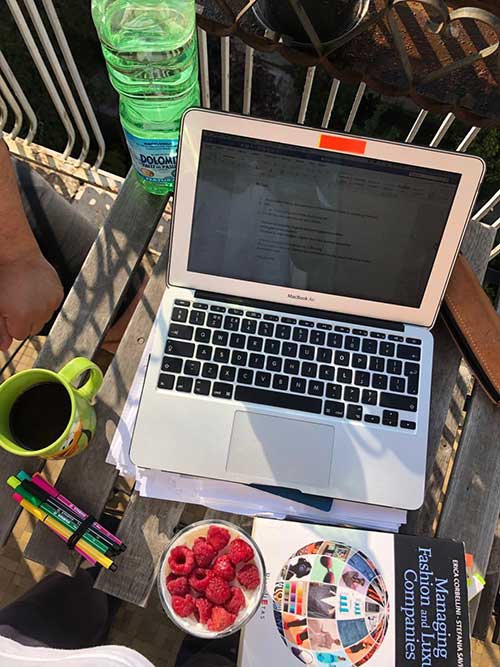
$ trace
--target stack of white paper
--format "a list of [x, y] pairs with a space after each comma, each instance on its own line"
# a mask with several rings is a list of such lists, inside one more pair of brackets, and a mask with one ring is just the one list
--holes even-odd
[[402, 524], [406, 522], [406, 511], [340, 500], [334, 500], [331, 511], [323, 511], [246, 485], [160, 471], [138, 468], [131, 462], [129, 454], [131, 439], [139, 404], [152, 337], [150, 336], [131, 387], [130, 392], [107, 457], [107, 462], [114, 465], [122, 475], [136, 479], [136, 489], [142, 496], [181, 502], [200, 504], [213, 509], [232, 513], [281, 519], [287, 517], [331, 524], [342, 524], [396, 532]]

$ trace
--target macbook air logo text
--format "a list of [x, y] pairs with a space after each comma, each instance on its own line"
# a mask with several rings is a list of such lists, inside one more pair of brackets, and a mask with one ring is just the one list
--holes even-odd
[[290, 294], [289, 292], [288, 297], [289, 298], [297, 300], [308, 301], [313, 302], [315, 299], [313, 297], [309, 297], [295, 294]]

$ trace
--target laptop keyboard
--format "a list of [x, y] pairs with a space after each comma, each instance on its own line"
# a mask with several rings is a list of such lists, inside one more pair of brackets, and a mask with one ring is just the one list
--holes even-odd
[[421, 340], [370, 328], [359, 328], [311, 319], [306, 320], [260, 311], [203, 301], [176, 300], [172, 310], [169, 330], [158, 385], [159, 389], [283, 408], [389, 427], [410, 430], [416, 430], [421, 353]]

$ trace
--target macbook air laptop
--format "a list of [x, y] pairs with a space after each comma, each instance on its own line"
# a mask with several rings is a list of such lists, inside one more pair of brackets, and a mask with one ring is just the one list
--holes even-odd
[[154, 339], [131, 448], [131, 458], [137, 466], [223, 480], [293, 488], [307, 493], [409, 509], [420, 507], [424, 491], [433, 355], [432, 329], [485, 168], [477, 157], [194, 109], [183, 116], [167, 285], [155, 325]]

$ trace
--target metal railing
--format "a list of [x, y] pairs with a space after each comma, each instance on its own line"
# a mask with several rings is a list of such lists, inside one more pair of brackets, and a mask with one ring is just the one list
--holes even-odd
[[[90, 101], [52, 0], [5, 0], [19, 32], [44, 84], [48, 97], [58, 114], [66, 133], [66, 145], [61, 157], [93, 170], [99, 170], [105, 157], [106, 145], [95, 112]], [[21, 139], [27, 146], [36, 140], [38, 120], [29, 101], [29, 93], [25, 92], [0, 49], [0, 127], [13, 139]], [[221, 87], [220, 98], [221, 110], [238, 112], [248, 115], [252, 113], [254, 78], [254, 49], [246, 44], [244, 51], [244, 73], [242, 107], [236, 109], [232, 103], [231, 72], [231, 53], [235, 37], [224, 36], [220, 38]], [[202, 106], [211, 109], [212, 101], [210, 78], [213, 73], [209, 57], [207, 33], [198, 27], [198, 42]], [[317, 67], [304, 68], [304, 81], [296, 123], [306, 124]], [[494, 228], [500, 227], [500, 189], [473, 215], [475, 221], [489, 221]], [[321, 127], [328, 128], [336, 111], [336, 102], [343, 83], [334, 78], [331, 82], [328, 96], [322, 116]], [[359, 84], [343, 127], [345, 132], [351, 132], [367, 90], [364, 82]], [[413, 143], [430, 118], [436, 119], [435, 115], [421, 108], [405, 138], [406, 143]], [[450, 112], [444, 119], [429, 143], [433, 147], [438, 147], [446, 137], [456, 118]], [[460, 152], [466, 152], [482, 130], [477, 127], [470, 127], [455, 149]], [[98, 150], [92, 165], [87, 162], [91, 144]], [[73, 156], [77, 138], [81, 148], [77, 157]], [[500, 254], [500, 243], [492, 251], [492, 258]], [[55, 51], [53, 37], [58, 45], [63, 64]], [[42, 20], [39, 4], [43, 5], [46, 21]], [[47, 32], [46, 24], [50, 25], [52, 36]], [[26, 127], [24, 137], [20, 135], [22, 127]]]
[[[32, 27], [28, 22], [18, 0], [5, 0], [28, 51], [36, 67], [67, 134], [67, 140], [63, 155], [64, 159], [70, 157], [76, 141], [76, 130], [79, 134], [82, 148], [76, 160], [78, 165], [84, 164], [88, 156], [90, 145], [90, 135], [80, 109], [80, 105], [83, 110], [98, 148], [97, 156], [92, 166], [97, 169], [101, 166], [106, 150], [104, 139], [55, 8], [52, 0], [42, 0], [45, 14], [57, 43], [70, 78], [71, 84], [63, 68], [41, 16], [35, 0], [23, 0], [24, 6], [31, 21]], [[29, 120], [29, 130], [24, 140], [28, 145], [35, 139], [38, 121], [27, 97], [0, 50], [0, 71], [10, 83], [10, 89], [5, 84], [4, 78], [0, 79], [0, 90], [4, 103], [13, 111], [15, 122], [9, 136], [16, 139], [23, 122], [23, 109]], [[32, 31], [33, 25], [42, 49], [37, 44]], [[79, 105], [72, 91], [76, 91]], [[6, 114], [5, 112], [3, 122], [5, 126]]]
[[[223, 110], [251, 115], [253, 80], [254, 49], [246, 44], [245, 53], [243, 107], [239, 110], [230, 105], [230, 82], [231, 78], [229, 53], [230, 49], [230, 40], [236, 38], [225, 36], [220, 38], [221, 44], [221, 97]], [[210, 69], [206, 33], [198, 27], [198, 44], [200, 63], [201, 98], [204, 107], [211, 108], [210, 82]], [[489, 223], [493, 228], [500, 228], [500, 188], [473, 215], [473, 221], [487, 223], [492, 217], [494, 221]], [[300, 124], [306, 124], [316, 67], [304, 68], [305, 74], [299, 110], [296, 122]], [[332, 81], [320, 128], [328, 129], [335, 110], [335, 105], [342, 83], [335, 77]], [[343, 128], [343, 132], [351, 132], [367, 89], [365, 83], [361, 82], [358, 87]], [[456, 117], [450, 112], [445, 117], [429, 143], [429, 147], [437, 147], [443, 142]], [[414, 142], [425, 123], [433, 114], [421, 108], [405, 139], [406, 144]], [[483, 129], [473, 126], [468, 129], [456, 148], [456, 152], [466, 152]], [[500, 255], [500, 243], [492, 250], [491, 259]]]

